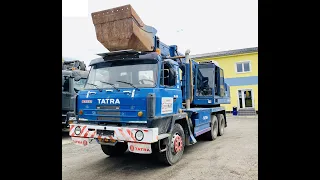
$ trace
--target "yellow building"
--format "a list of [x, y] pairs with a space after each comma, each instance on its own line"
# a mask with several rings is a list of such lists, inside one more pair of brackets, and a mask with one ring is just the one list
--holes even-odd
[[203, 61], [213, 61], [217, 62], [220, 67], [224, 70], [225, 81], [230, 87], [231, 104], [223, 105], [226, 109], [230, 113], [235, 106], [239, 111], [239, 115], [241, 111], [243, 112], [258, 112], [258, 47], [251, 48], [239, 49], [234, 50], [218, 52], [202, 54], [195, 55], [191, 56], [194, 60], [198, 62]]

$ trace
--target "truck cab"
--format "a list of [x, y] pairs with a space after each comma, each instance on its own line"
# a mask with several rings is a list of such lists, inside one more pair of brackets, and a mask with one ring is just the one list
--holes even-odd
[[108, 124], [121, 126], [130, 125], [151, 126], [151, 119], [158, 117], [176, 114], [182, 108], [181, 95], [182, 95], [179, 74], [179, 70], [178, 63], [169, 59], [163, 61], [157, 53], [153, 53], [143, 54], [133, 52], [129, 56], [119, 53], [99, 58], [92, 61], [90, 65], [91, 67], [87, 82], [83, 90], [79, 92], [77, 99], [77, 114], [80, 119], [84, 119], [90, 122], [100, 124]]
[[193, 107], [211, 107], [220, 106], [220, 104], [226, 104], [230, 103], [230, 92], [229, 87], [224, 81], [224, 71], [216, 64], [210, 61], [205, 62], [196, 63], [194, 77], [198, 77], [195, 80], [194, 96], [194, 100], [192, 104]]
[[74, 98], [77, 93], [84, 88], [85, 83], [87, 79], [88, 73], [87, 71], [83, 71], [75, 70], [74, 71], [70, 70], [62, 70], [62, 128], [64, 128], [68, 126], [68, 112], [73, 111], [74, 111], [74, 108], [75, 104]]

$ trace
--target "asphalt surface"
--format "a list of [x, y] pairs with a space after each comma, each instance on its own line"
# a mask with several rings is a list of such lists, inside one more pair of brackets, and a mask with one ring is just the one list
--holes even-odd
[[62, 176], [63, 180], [119, 180], [141, 180], [145, 179], [190, 180], [252, 180], [258, 179], [258, 121], [257, 117], [227, 117], [228, 122], [228, 126], [225, 130], [225, 134], [214, 141], [209, 142], [201, 139], [194, 145], [186, 147], [185, 152], [182, 158], [177, 164], [167, 167], [159, 163], [150, 155], [145, 155], [135, 154], [127, 152], [121, 157], [109, 157], [103, 153], [99, 145], [84, 147], [72, 144], [71, 140], [65, 132], [62, 136]]

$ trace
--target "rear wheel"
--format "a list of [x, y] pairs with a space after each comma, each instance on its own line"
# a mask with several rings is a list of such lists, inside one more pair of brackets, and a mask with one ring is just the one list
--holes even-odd
[[169, 140], [166, 146], [167, 150], [164, 152], [158, 154], [159, 159], [162, 163], [163, 162], [168, 165], [172, 165], [178, 162], [182, 157], [184, 151], [185, 143], [185, 136], [184, 131], [181, 125], [179, 124], [175, 124], [172, 132], [169, 138]]
[[118, 156], [123, 154], [128, 148], [127, 143], [125, 143], [117, 142], [115, 146], [105, 145], [101, 145], [101, 148], [103, 152], [107, 155], [112, 156]]
[[218, 120], [216, 115], [211, 115], [211, 130], [209, 132], [205, 133], [206, 138], [211, 141], [215, 140], [217, 138], [218, 130]]
[[218, 114], [218, 115], [219, 128], [218, 135], [221, 136], [224, 134], [225, 123], [225, 119], [223, 114]]

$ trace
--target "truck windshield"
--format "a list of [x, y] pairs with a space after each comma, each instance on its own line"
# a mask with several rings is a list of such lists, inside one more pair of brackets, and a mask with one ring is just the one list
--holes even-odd
[[[104, 62], [92, 66], [89, 74], [87, 84], [85, 85], [85, 89], [97, 89], [91, 84], [93, 84], [100, 88], [113, 88], [112, 86], [119, 88], [132, 88], [133, 86], [138, 88], [149, 87], [155, 87], [156, 85], [158, 67], [157, 65], [157, 61], [153, 60], [133, 60], [127, 61], [124, 60], [120, 61]], [[111, 85], [106, 83], [111, 83]]]
[[86, 83], [86, 79], [84, 78], [80, 79], [79, 81], [75, 81], [74, 79], [74, 88], [79, 91], [80, 90], [84, 89], [85, 83]]

